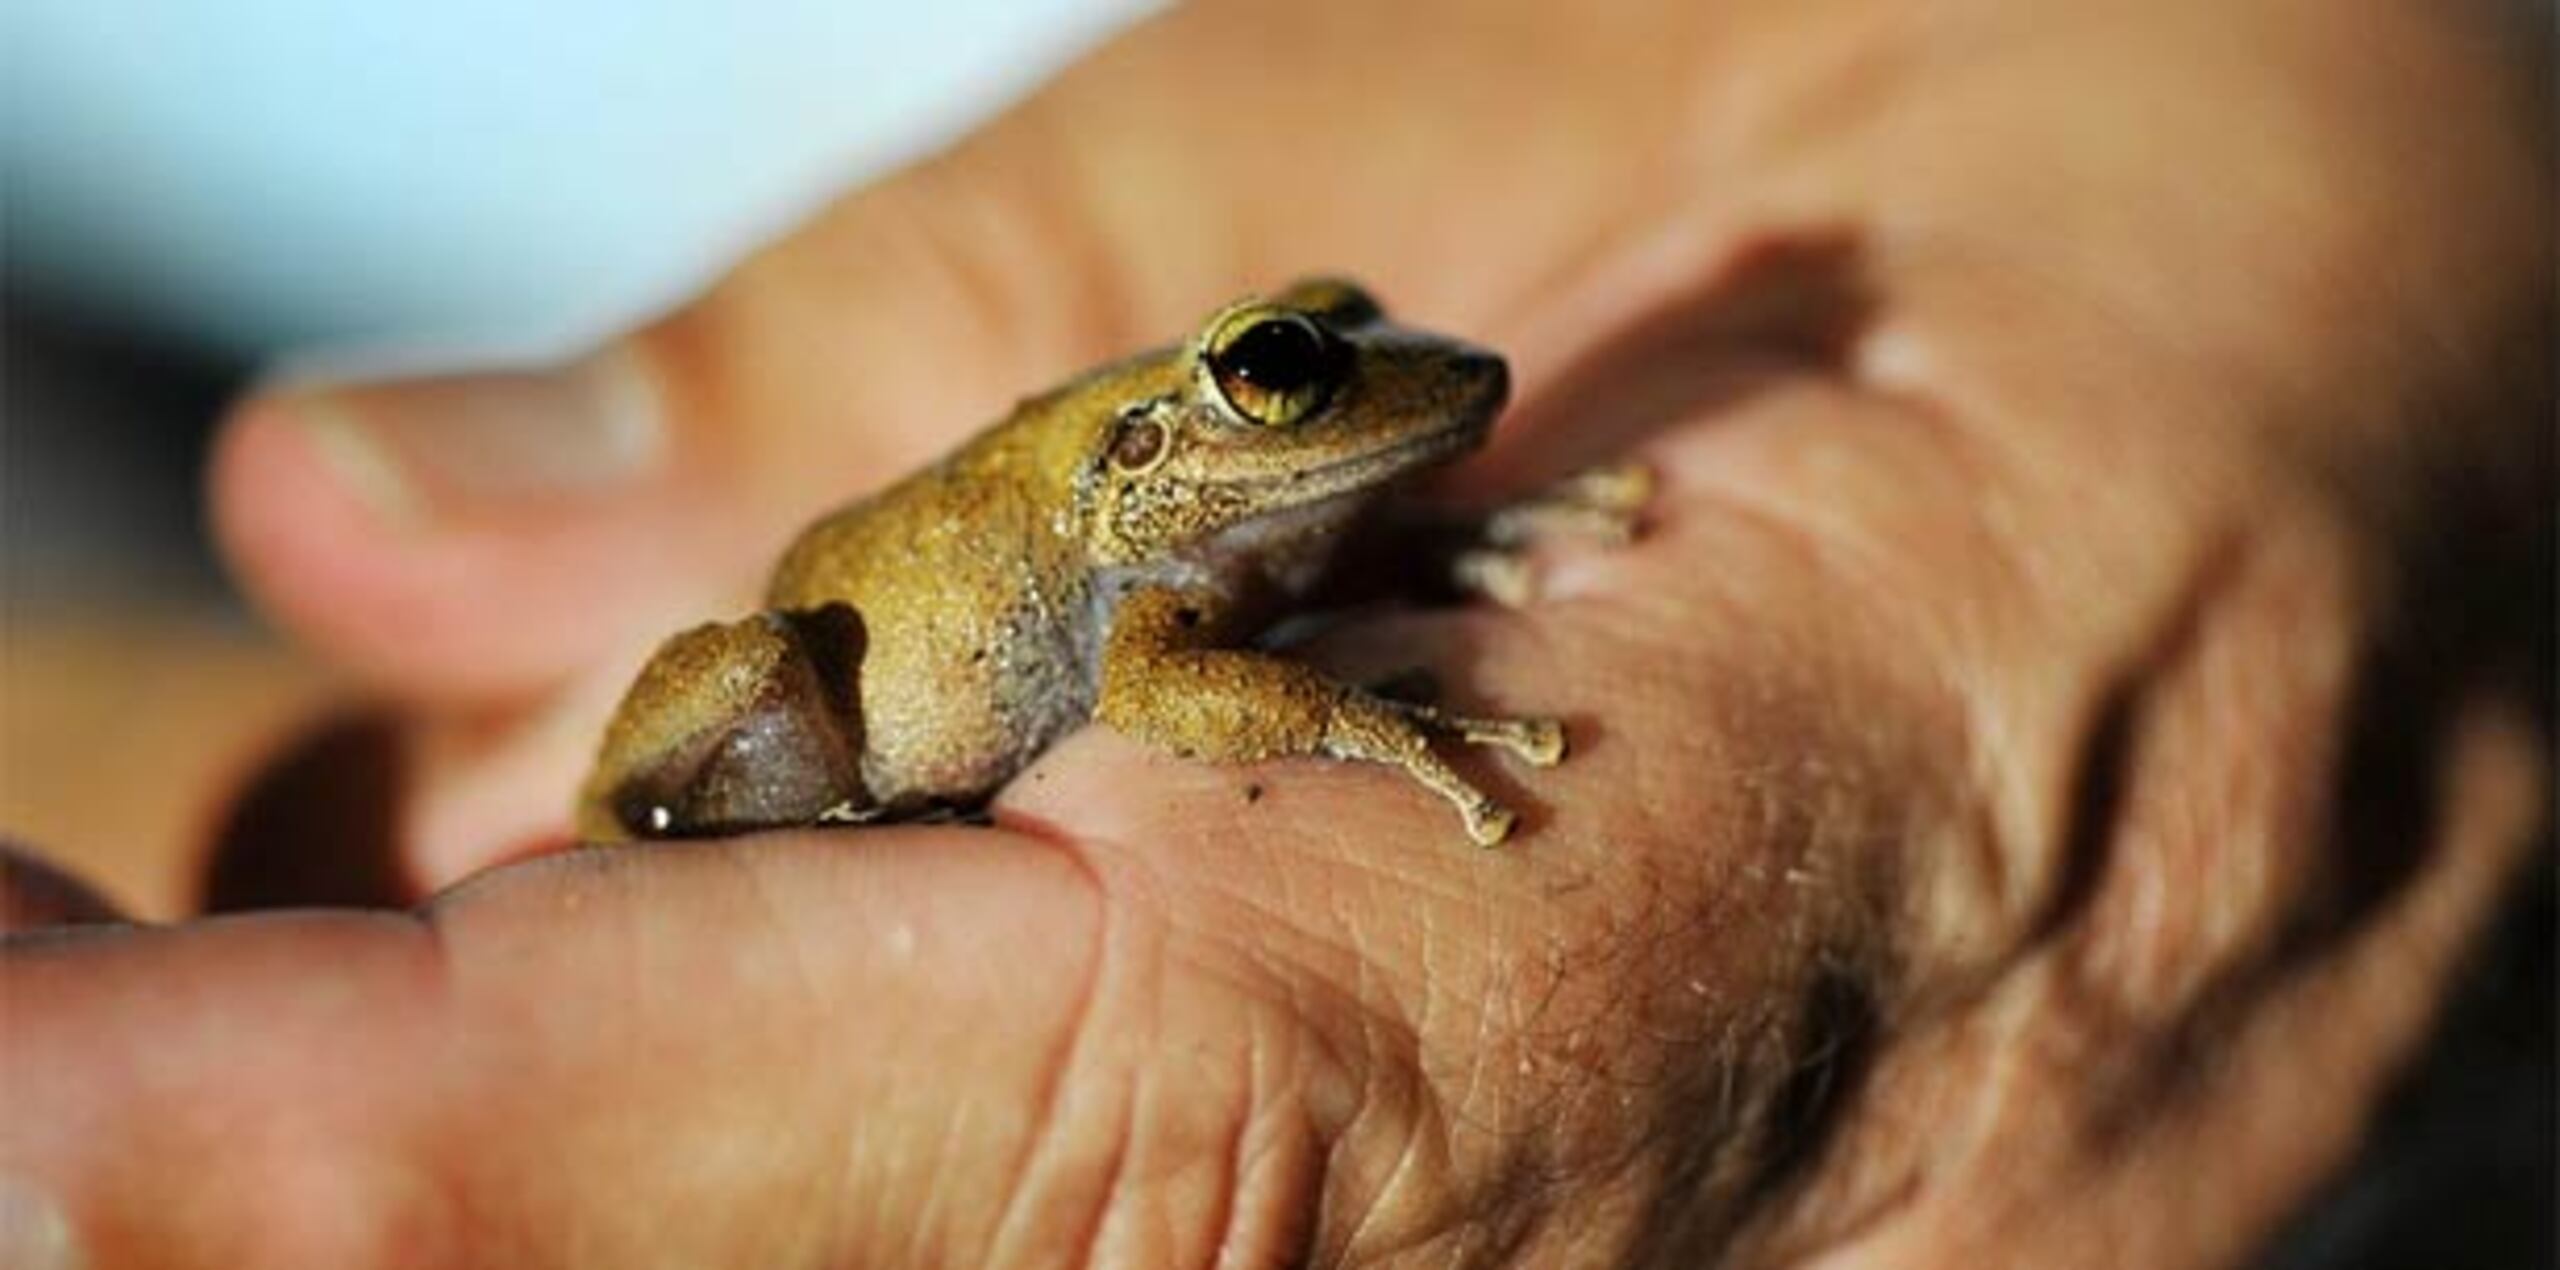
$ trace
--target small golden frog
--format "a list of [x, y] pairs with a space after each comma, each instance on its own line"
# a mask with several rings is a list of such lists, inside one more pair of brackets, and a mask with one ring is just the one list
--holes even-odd
[[[1105, 366], [1035, 399], [928, 470], [819, 520], [788, 549], [772, 579], [764, 613], [677, 634], [658, 650], [621, 702], [580, 800], [578, 832], [596, 842], [906, 817], [980, 803], [1057, 739], [1090, 718], [1184, 756], [1235, 763], [1302, 754], [1392, 764], [1456, 805], [1475, 843], [1502, 842], [1515, 817], [1433, 754], [1430, 733], [1501, 747], [1540, 767], [1561, 761], [1565, 739], [1554, 720], [1466, 718], [1348, 685], [1250, 643], [1309, 600], [1360, 515], [1403, 478], [1477, 448], [1507, 396], [1507, 367], [1495, 354], [1390, 322], [1370, 296], [1348, 282], [1314, 280], [1221, 310], [1186, 344]], [[1517, 600], [1520, 573], [1500, 539], [1458, 561], [1461, 584]], [[1566, 501], [1624, 526], [1645, 494], [1644, 481], [1592, 482]]]

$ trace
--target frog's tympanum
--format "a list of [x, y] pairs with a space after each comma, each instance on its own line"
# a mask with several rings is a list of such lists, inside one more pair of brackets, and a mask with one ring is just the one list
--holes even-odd
[[[1404, 479], [1478, 447], [1506, 397], [1506, 365], [1487, 351], [1390, 322], [1368, 296], [1345, 282], [1316, 281], [1220, 311], [1186, 344], [1106, 366], [1019, 406], [1012, 415], [924, 472], [818, 521], [782, 557], [760, 615], [682, 632], [657, 651], [621, 703], [580, 801], [578, 832], [596, 842], [904, 817], [980, 803], [1063, 734], [1093, 718], [1177, 755], [1234, 763], [1305, 754], [1393, 765], [1455, 805], [1477, 844], [1501, 842], [1515, 818], [1432, 752], [1433, 734], [1502, 748], [1540, 767], [1562, 759], [1563, 732], [1551, 719], [1474, 719], [1369, 692], [1254, 644], [1273, 623], [1305, 608], [1353, 523]], [[1519, 599], [1517, 560], [1498, 543], [1470, 554], [1458, 574], [1476, 589]], [[1623, 525], [1643, 493], [1641, 480], [1587, 481], [1566, 501]]]

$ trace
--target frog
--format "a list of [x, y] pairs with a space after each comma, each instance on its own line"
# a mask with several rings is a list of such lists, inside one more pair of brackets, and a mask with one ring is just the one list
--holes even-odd
[[[1510, 395], [1506, 360], [1469, 342], [1391, 320], [1370, 292], [1346, 278], [1314, 277], [1219, 308], [1184, 341], [1101, 366], [1033, 398], [926, 469], [819, 518], [781, 553], [758, 613], [677, 633], [648, 658], [616, 708], [575, 808], [579, 837], [600, 844], [920, 818], [978, 807], [1065, 734], [1096, 721], [1149, 746], [1191, 759], [1240, 764], [1305, 756], [1393, 767], [1455, 808], [1470, 842], [1493, 847], [1511, 836], [1518, 816], [1445, 761], [1434, 741], [1489, 747], [1541, 768], [1565, 759], [1565, 730], [1553, 717], [1482, 717], [1335, 678], [1265, 638], [1315, 600], [1356, 528], [1423, 475], [1481, 447]], [[1459, 589], [1517, 605], [1525, 599], [1522, 529], [1548, 512], [1623, 529], [1644, 497], [1644, 482], [1620, 474], [1488, 518], [1492, 536], [1452, 555], [1448, 574]]]

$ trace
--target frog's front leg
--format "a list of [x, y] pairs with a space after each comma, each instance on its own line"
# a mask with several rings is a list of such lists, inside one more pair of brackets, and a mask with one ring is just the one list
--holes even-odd
[[1587, 469], [1483, 517], [1470, 543], [1448, 556], [1449, 580], [1463, 593], [1483, 597], [1510, 608], [1524, 607], [1537, 596], [1536, 576], [1526, 552], [1538, 542], [1558, 537], [1578, 537], [1621, 546], [1634, 538], [1644, 508], [1652, 498], [1656, 482], [1650, 468], [1630, 461]]
[[1214, 647], [1204, 597], [1171, 589], [1147, 589], [1124, 599], [1105, 647], [1097, 716], [1121, 732], [1185, 756], [1233, 763], [1306, 754], [1394, 765], [1457, 807], [1472, 841], [1488, 847], [1505, 840], [1517, 817], [1462, 777], [1430, 750], [1429, 733], [1444, 732], [1469, 743], [1499, 746], [1538, 766], [1553, 765], [1565, 752], [1561, 726], [1552, 720], [1470, 718], [1383, 698], [1332, 679], [1310, 667], [1261, 652]]

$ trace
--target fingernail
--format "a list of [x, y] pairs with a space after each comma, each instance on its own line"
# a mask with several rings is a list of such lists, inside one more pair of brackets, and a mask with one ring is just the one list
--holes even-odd
[[663, 456], [665, 431], [657, 391], [636, 356], [617, 348], [561, 369], [428, 379], [303, 393], [279, 403], [304, 426], [317, 452], [384, 520], [413, 525], [549, 503], [562, 497], [604, 496], [649, 474]]
[[42, 1190], [17, 1178], [0, 1177], [0, 1265], [17, 1270], [75, 1270], [85, 1263], [69, 1221], [59, 1206]]

